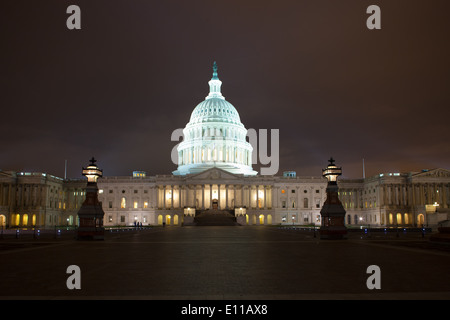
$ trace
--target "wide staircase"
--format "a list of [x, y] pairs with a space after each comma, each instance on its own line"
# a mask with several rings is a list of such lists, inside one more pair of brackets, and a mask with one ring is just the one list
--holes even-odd
[[240, 225], [236, 222], [236, 218], [234, 215], [233, 210], [226, 210], [211, 209], [207, 210], [199, 210], [194, 219], [194, 224], [198, 226], [233, 226]]

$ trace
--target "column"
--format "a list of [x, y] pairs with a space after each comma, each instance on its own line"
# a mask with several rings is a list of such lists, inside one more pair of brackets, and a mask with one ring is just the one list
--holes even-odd
[[422, 205], [423, 201], [422, 203], [423, 199], [422, 184], [419, 183], [418, 188], [418, 205]]
[[225, 194], [226, 192], [225, 197], [225, 203], [226, 201], [225, 205], [225, 209], [228, 209], [229, 208], [228, 203], [228, 197], [229, 185], [225, 185]]
[[384, 203], [385, 207], [389, 206], [389, 196], [388, 198], [389, 189], [388, 185], [385, 185], [384, 188]]
[[208, 185], [210, 186], [210, 200], [208, 205], [208, 209], [209, 207], [211, 210], [212, 206], [212, 184]]
[[[244, 205], [244, 187], [241, 183], [241, 199], [240, 204], [241, 202], [241, 207], [245, 206]], [[235, 199], [235, 203], [236, 205], [236, 201]]]
[[264, 186], [264, 209], [267, 209], [266, 192], [267, 187], [265, 184]]
[[268, 186], [267, 193], [267, 198], [268, 196], [267, 200], [268, 199], [266, 203], [268, 208], [272, 209], [273, 207], [273, 191], [272, 186]]
[[183, 188], [180, 184], [178, 187], [179, 192], [178, 190], [179, 194], [179, 208], [183, 208], [183, 198], [182, 194], [183, 192]]
[[256, 208], [259, 209], [259, 199], [260, 201], [259, 194], [259, 185], [257, 185], [256, 188]]
[[185, 206], [191, 207], [189, 206], [191, 206], [190, 203], [190, 196], [189, 198], [190, 188], [188, 184], [186, 187], [185, 202]]
[[220, 188], [220, 184], [218, 184], [218, 208], [219, 210], [222, 209], [221, 204], [221, 193], [220, 195], [221, 191]]
[[400, 204], [404, 206], [407, 205], [406, 193], [406, 189], [404, 185], [401, 185], [402, 199], [402, 203]]
[[388, 185], [387, 188], [387, 201], [388, 205], [392, 205], [392, 185]]
[[434, 203], [434, 198], [435, 190], [432, 189], [434, 189], [434, 185], [432, 184], [428, 184], [428, 194], [429, 202], [427, 203], [432, 204]]
[[202, 184], [202, 207], [203, 211], [205, 208], [205, 204], [204, 200], [205, 196], [205, 186], [206, 185]]
[[166, 185], [164, 185], [163, 188], [163, 204], [162, 208], [165, 209], [166, 209]]
[[[273, 208], [277, 208], [279, 207], [279, 203], [278, 199], [280, 191], [279, 193], [279, 188], [278, 186], [276, 187], [272, 190], [272, 202], [275, 200], [275, 203], [272, 203], [272, 205]], [[303, 206], [303, 201], [302, 203], [302, 208]]]
[[174, 189], [172, 184], [171, 187], [171, 202], [170, 209], [173, 209], [174, 199]]
[[251, 185], [249, 185], [248, 188], [248, 207], [251, 208]]

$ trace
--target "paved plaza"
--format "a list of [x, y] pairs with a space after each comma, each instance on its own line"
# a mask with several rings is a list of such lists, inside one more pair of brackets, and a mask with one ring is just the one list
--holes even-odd
[[[310, 230], [290, 229], [270, 226], [262, 227], [158, 227], [140, 230], [107, 232], [104, 241], [76, 241], [72, 232], [62, 231], [61, 235], [43, 232], [37, 240], [23, 231], [18, 238], [6, 233], [0, 241], [0, 299], [113, 299], [216, 300], [255, 299], [259, 300], [326, 299], [450, 299], [450, 245], [433, 243], [419, 233], [379, 233], [349, 232], [349, 239], [338, 241], [321, 240]], [[70, 265], [79, 265], [81, 273], [81, 289], [69, 290], [65, 284], [69, 275], [65, 272]], [[379, 266], [381, 274], [381, 289], [369, 290], [366, 284], [369, 275], [366, 269], [371, 265]]]

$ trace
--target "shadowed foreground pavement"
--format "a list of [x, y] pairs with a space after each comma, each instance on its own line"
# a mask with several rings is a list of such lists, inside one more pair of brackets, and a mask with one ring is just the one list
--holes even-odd
[[[443, 244], [430, 244], [429, 240], [417, 234], [397, 238], [380, 236], [364, 237], [358, 233], [350, 233], [349, 240], [335, 241], [318, 240], [310, 231], [291, 231], [273, 227], [160, 227], [140, 231], [107, 233], [104, 241], [88, 242], [76, 241], [71, 234], [55, 239], [49, 237], [36, 240], [30, 237], [0, 239], [0, 299], [177, 299], [181, 300], [228, 299], [401, 299], [450, 299], [450, 246]], [[81, 290], [69, 290], [66, 286], [68, 265], [78, 265], [81, 270]], [[366, 272], [368, 265], [378, 265], [381, 270], [381, 290], [369, 290], [365, 283], [369, 276]]]

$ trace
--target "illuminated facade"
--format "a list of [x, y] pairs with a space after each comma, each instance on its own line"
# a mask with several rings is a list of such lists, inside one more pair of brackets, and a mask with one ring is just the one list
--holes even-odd
[[[252, 147], [246, 140], [247, 130], [242, 123], [235, 107], [225, 100], [221, 92], [221, 85], [215, 64], [212, 78], [209, 82], [210, 93], [192, 112], [190, 120], [183, 131], [185, 139], [178, 146], [178, 168], [170, 175], [147, 176], [144, 171], [136, 171], [128, 177], [117, 177], [105, 176], [98, 181], [99, 197], [104, 213], [104, 226], [163, 225], [189, 225], [197, 214], [207, 211], [220, 210], [226, 211], [237, 217], [240, 224], [253, 225], [321, 225], [320, 211], [326, 199], [327, 180], [318, 173], [308, 176], [299, 176], [293, 171], [273, 176], [259, 175], [252, 168]], [[363, 179], [340, 179], [338, 183], [340, 200], [346, 212], [345, 221], [347, 226], [371, 225], [388, 227], [434, 225], [443, 220], [450, 219], [450, 171], [440, 168], [418, 172], [381, 174]], [[78, 222], [77, 213], [84, 200], [86, 181], [79, 179], [63, 179], [43, 173], [6, 172], [0, 171], [0, 227], [33, 227], [75, 226]]]
[[[247, 225], [271, 224], [320, 225], [320, 211], [325, 200], [327, 181], [323, 177], [255, 176], [246, 176], [230, 173], [218, 168], [212, 168], [200, 173], [182, 176], [164, 175], [137, 177], [104, 177], [98, 182], [99, 196], [105, 214], [104, 226], [133, 225], [135, 221], [147, 225], [182, 225], [186, 218], [204, 210], [214, 208], [231, 210], [235, 215], [244, 217]], [[365, 225], [394, 227], [399, 226], [417, 226], [426, 225], [435, 226], [438, 222], [449, 218], [450, 192], [450, 170], [435, 169], [419, 172], [382, 174], [364, 179], [342, 179], [338, 180], [340, 200], [346, 211], [345, 221], [347, 226]], [[85, 180], [78, 179], [66, 180], [43, 173], [0, 172], [0, 226], [9, 227], [39, 227], [72, 226], [77, 224], [77, 213], [85, 197]]]

